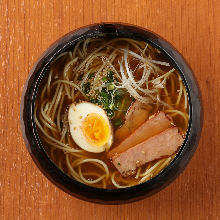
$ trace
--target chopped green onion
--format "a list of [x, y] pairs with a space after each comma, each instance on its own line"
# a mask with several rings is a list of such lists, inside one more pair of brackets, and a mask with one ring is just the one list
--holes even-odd
[[114, 116], [114, 111], [113, 111], [110, 109], [105, 109], [106, 112], [108, 117], [111, 118]]
[[109, 94], [107, 92], [101, 91], [100, 95], [104, 98], [109, 98]]
[[108, 90], [114, 90], [115, 86], [113, 83], [109, 85], [108, 86]]
[[105, 92], [109, 92], [107, 90], [107, 88], [103, 87], [101, 91]]
[[119, 118], [115, 120], [114, 121], [114, 125], [118, 127], [122, 125], [122, 120], [123, 119]]
[[114, 104], [112, 102], [109, 106], [109, 109], [113, 110], [114, 106]]
[[93, 78], [95, 75], [95, 73], [90, 73], [88, 76], [89, 79]]
[[90, 91], [90, 82], [88, 82], [84, 84], [83, 86], [83, 90], [87, 95]]
[[106, 81], [107, 83], [108, 79], [107, 77], [103, 77], [102, 79], [105, 83]]
[[114, 72], [110, 70], [109, 70], [107, 74], [108, 82], [113, 82], [114, 80]]
[[77, 80], [82, 81], [83, 77], [83, 74], [82, 74], [78, 76]]

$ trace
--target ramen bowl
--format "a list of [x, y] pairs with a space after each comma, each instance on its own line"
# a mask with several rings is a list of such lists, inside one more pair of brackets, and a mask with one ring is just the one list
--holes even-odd
[[[117, 204], [135, 201], [148, 197], [158, 192], [167, 186], [183, 171], [193, 155], [197, 147], [200, 136], [202, 125], [202, 120], [203, 116], [202, 111], [201, 98], [199, 89], [191, 69], [181, 54], [169, 43], [161, 37], [151, 31], [132, 25], [117, 23], [101, 23], [80, 28], [69, 33], [59, 39], [48, 48], [37, 61], [31, 71], [24, 87], [22, 96], [20, 113], [21, 119], [21, 126], [22, 132], [26, 146], [33, 160], [37, 166], [46, 177], [58, 187], [67, 193], [77, 198], [91, 202], [109, 204]], [[168, 59], [179, 73], [188, 94], [189, 112], [189, 118], [188, 127], [183, 144], [171, 163], [158, 174], [147, 181], [143, 183], [129, 187], [117, 189], [106, 189], [93, 187], [77, 181], [62, 171], [49, 157], [40, 139], [34, 117], [34, 111], [36, 99], [41, 81], [46, 77], [51, 63], [62, 53], [70, 50], [78, 42], [85, 39], [99, 36], [102, 35], [110, 36], [112, 38], [119, 38], [117, 37], [136, 39], [134, 40], [144, 41], [156, 48]]]

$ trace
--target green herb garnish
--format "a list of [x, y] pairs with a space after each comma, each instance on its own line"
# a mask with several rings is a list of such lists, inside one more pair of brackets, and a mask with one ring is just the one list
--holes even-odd
[[82, 74], [78, 76], [77, 80], [82, 81], [83, 77], [83, 74]]
[[105, 83], [106, 81], [107, 83], [108, 79], [107, 77], [103, 77], [102, 79]]
[[112, 102], [109, 106], [109, 109], [113, 110], [115, 106], [114, 105]]
[[88, 79], [90, 79], [94, 77], [95, 75], [95, 73], [91, 73], [88, 75]]
[[111, 118], [115, 117], [114, 116], [114, 111], [110, 109], [105, 109], [106, 112], [108, 117]]
[[114, 80], [114, 72], [110, 70], [109, 70], [107, 74], [108, 82], [113, 82]]
[[115, 86], [112, 82], [111, 84], [108, 85], [108, 90], [114, 90]]
[[118, 127], [122, 125], [122, 120], [123, 119], [119, 118], [115, 120], [114, 121], [114, 125]]
[[83, 86], [83, 90], [87, 95], [90, 91], [90, 84], [91, 86], [90, 82], [88, 82], [84, 84]]
[[110, 70], [109, 70], [106, 77], [105, 75], [102, 79], [103, 82], [108, 82], [109, 83], [114, 82], [114, 72]]
[[100, 92], [100, 95], [104, 98], [109, 98], [109, 94], [103, 90]]

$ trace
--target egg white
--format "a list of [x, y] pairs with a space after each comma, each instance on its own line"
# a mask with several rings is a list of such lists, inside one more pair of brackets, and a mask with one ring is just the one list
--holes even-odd
[[[98, 153], [106, 151], [110, 148], [113, 142], [113, 136], [112, 127], [107, 116], [105, 112], [102, 108], [97, 105], [87, 102], [80, 102], [82, 103], [74, 104], [74, 103], [70, 106], [68, 114], [68, 119], [70, 128], [70, 132], [73, 139], [78, 146], [83, 149], [89, 152]], [[103, 117], [109, 126], [110, 131], [110, 135], [109, 139], [105, 145], [97, 147], [98, 146], [92, 146], [87, 140], [83, 133], [82, 126], [84, 121], [88, 114], [92, 114], [90, 113], [95, 113]]]

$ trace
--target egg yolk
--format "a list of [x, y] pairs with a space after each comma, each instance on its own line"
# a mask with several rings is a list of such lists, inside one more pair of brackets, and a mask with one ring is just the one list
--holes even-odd
[[110, 135], [110, 127], [108, 122], [103, 117], [98, 114], [94, 113], [90, 113], [92, 114], [88, 114], [86, 118], [84, 119], [82, 127], [83, 133], [87, 140], [91, 145], [96, 147], [100, 147], [106, 144], [109, 139]]

